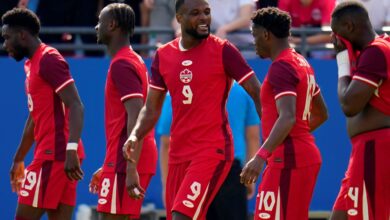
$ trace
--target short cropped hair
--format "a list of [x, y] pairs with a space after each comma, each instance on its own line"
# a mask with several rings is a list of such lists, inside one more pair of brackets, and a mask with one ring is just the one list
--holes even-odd
[[366, 9], [360, 2], [354, 1], [344, 1], [346, 2], [341, 2], [341, 3], [337, 5], [332, 13], [332, 18], [335, 19], [340, 19], [345, 16], [348, 15], [357, 15], [356, 19], [357, 18], [369, 19], [369, 17], [368, 13]]
[[279, 9], [275, 7], [268, 7], [257, 10], [256, 12], [255, 12], [251, 19], [254, 25], [255, 26], [259, 26], [263, 27], [269, 31], [275, 36], [278, 38], [285, 38], [289, 36], [290, 35], [291, 19], [290, 15], [286, 12]]
[[40, 28], [40, 23], [39, 19], [35, 13], [28, 9], [22, 8], [14, 8], [14, 9], [7, 11], [2, 17], [2, 23], [3, 25], [7, 25], [11, 27], [23, 28], [30, 32], [32, 35], [36, 36], [39, 34]]
[[135, 26], [135, 14], [133, 10], [129, 5], [122, 3], [112, 3], [108, 5], [107, 5], [109, 12], [112, 17], [117, 23], [118, 27], [123, 31], [127, 33], [131, 36], [133, 35]]

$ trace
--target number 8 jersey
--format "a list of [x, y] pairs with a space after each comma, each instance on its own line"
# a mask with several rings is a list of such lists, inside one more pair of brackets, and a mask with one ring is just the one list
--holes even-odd
[[296, 123], [283, 143], [275, 149], [268, 161], [269, 165], [282, 168], [293, 168], [322, 163], [319, 151], [315, 145], [314, 138], [310, 132], [309, 122], [312, 97], [320, 94], [320, 90], [315, 81], [314, 72], [312, 68], [305, 59], [292, 48], [288, 48], [281, 52], [271, 65], [263, 83], [261, 91], [262, 115], [262, 129], [264, 141], [267, 139], [278, 117], [278, 112], [276, 106], [276, 100], [281, 97], [287, 95], [296, 96]]
[[152, 66], [151, 88], [163, 91], [169, 90], [172, 98], [172, 102], [173, 120], [171, 130], [170, 156], [169, 163], [174, 164], [190, 160], [190, 158], [202, 156], [212, 157], [224, 160], [233, 160], [233, 155], [232, 140], [230, 128], [228, 124], [226, 109], [226, 100], [234, 78], [239, 84], [251, 77], [254, 73], [236, 48], [226, 40], [222, 40], [211, 35], [207, 39], [203, 40], [199, 45], [189, 50], [185, 50], [181, 47], [179, 38], [159, 48], [156, 53]]

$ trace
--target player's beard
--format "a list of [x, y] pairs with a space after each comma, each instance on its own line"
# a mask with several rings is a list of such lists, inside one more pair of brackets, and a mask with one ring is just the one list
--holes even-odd
[[14, 48], [13, 58], [17, 61], [19, 62], [20, 61], [26, 57], [28, 56], [28, 49], [23, 47], [19, 45], [15, 45]]
[[208, 31], [207, 34], [200, 34], [195, 30], [197, 29], [185, 29], [185, 32], [191, 36], [195, 38], [200, 40], [203, 39], [207, 38], [210, 34], [210, 27], [208, 27]]

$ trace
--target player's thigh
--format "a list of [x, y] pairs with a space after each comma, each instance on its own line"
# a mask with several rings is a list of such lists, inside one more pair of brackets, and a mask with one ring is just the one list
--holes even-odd
[[122, 215], [106, 213], [99, 213], [98, 215], [98, 219], [101, 220], [130, 220], [129, 216], [127, 215]]
[[53, 210], [47, 210], [47, 215], [48, 213], [49, 220], [70, 220], [72, 219], [73, 209], [74, 211], [74, 206], [67, 205], [63, 204], [59, 204], [57, 209]]
[[231, 167], [231, 161], [223, 161], [212, 158], [195, 158], [190, 164], [187, 169], [183, 180], [174, 199], [172, 211], [178, 212], [186, 216], [196, 219], [203, 219], [206, 215], [208, 207], [218, 191], [226, 177]]
[[53, 161], [43, 160], [33, 160], [31, 164], [26, 168], [24, 184], [22, 186], [18, 200], [18, 203], [28, 205], [39, 208], [48, 209], [57, 209], [58, 206], [63, 198], [63, 196], [67, 197], [73, 195], [72, 199], [68, 199], [68, 205], [75, 205], [75, 185], [73, 194], [65, 193], [68, 188], [68, 186], [78, 184], [69, 180], [68, 180], [64, 171], [64, 162]]
[[28, 205], [18, 203], [16, 210], [16, 215], [15, 213], [16, 219], [31, 220], [39, 220], [45, 212], [45, 210], [40, 208], [36, 208]]
[[[130, 197], [127, 192], [126, 185], [126, 173], [102, 173], [99, 189], [97, 212], [104, 213], [105, 216], [112, 216], [109, 214], [118, 215], [125, 215], [135, 219], [140, 217], [140, 213], [143, 199], [135, 200]], [[140, 174], [140, 186], [146, 190], [151, 180], [152, 174]]]
[[273, 219], [277, 218], [282, 219], [290, 218], [295, 219], [307, 219], [309, 206], [311, 200], [314, 187], [317, 177], [319, 171], [320, 165], [311, 166], [297, 169], [284, 169], [267, 167], [264, 172], [261, 184], [259, 185], [255, 209], [255, 219]]
[[329, 219], [330, 220], [346, 220], [348, 219], [347, 212], [343, 210], [333, 210], [331, 215]]

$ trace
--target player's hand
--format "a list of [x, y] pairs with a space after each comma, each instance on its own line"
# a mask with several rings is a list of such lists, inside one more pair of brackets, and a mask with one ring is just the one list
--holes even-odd
[[249, 160], [243, 169], [240, 175], [240, 182], [246, 186], [253, 184], [257, 181], [258, 177], [260, 174], [263, 168], [265, 161], [261, 158], [259, 156], [255, 155], [251, 160]]
[[138, 170], [137, 172], [136, 166], [131, 166], [126, 169], [126, 188], [128, 193], [130, 197], [137, 200], [139, 199], [143, 199], [145, 195], [145, 190], [140, 186], [139, 179]]
[[132, 135], [131, 134], [125, 143], [122, 149], [123, 151], [123, 155], [126, 160], [132, 163], [133, 163], [137, 162], [131, 156], [132, 154], [135, 150], [135, 148], [138, 144], [138, 140], [136, 136]]
[[102, 168], [100, 168], [94, 172], [90, 181], [89, 186], [89, 192], [91, 192], [93, 194], [97, 194], [99, 191], [99, 185], [102, 173]]
[[332, 31], [331, 36], [331, 42], [333, 43], [334, 49], [336, 52], [337, 53], [341, 52], [342, 51], [347, 49], [347, 46], [346, 45], [341, 38], [334, 33]]
[[64, 170], [69, 180], [80, 180], [82, 179], [84, 174], [82, 170], [81, 171], [80, 161], [77, 154], [77, 150], [67, 150], [66, 153], [66, 157], [64, 166]]
[[12, 192], [16, 192], [18, 195], [25, 177], [24, 174], [24, 163], [25, 162], [21, 161], [16, 162], [14, 161], [11, 167], [10, 172], [10, 180], [12, 191]]
[[251, 183], [253, 184], [250, 184], [246, 186], [247, 188], [247, 199], [249, 200], [254, 197], [256, 191], [255, 188], [256, 184], [255, 183]]

